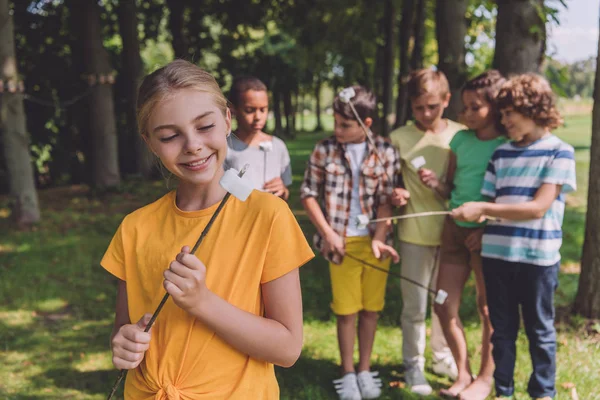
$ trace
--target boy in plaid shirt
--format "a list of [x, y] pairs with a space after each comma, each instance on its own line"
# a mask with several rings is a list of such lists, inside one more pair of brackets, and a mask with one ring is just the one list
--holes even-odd
[[[317, 143], [309, 161], [301, 188], [302, 203], [317, 231], [314, 245], [329, 262], [333, 299], [331, 306], [337, 317], [338, 342], [341, 356], [343, 378], [334, 381], [340, 399], [370, 399], [379, 397], [381, 382], [376, 372], [370, 372], [370, 360], [379, 311], [383, 309], [387, 274], [364, 265], [349, 255], [389, 270], [391, 256], [395, 263], [399, 261], [398, 253], [389, 244], [391, 230], [389, 223], [383, 221], [365, 228], [357, 226], [357, 215], [365, 214], [371, 219], [392, 216], [391, 198], [395, 184], [389, 180], [399, 173], [400, 165], [397, 153], [393, 146], [379, 137], [374, 137], [375, 148], [367, 139], [349, 104], [342, 101], [338, 95], [333, 104], [335, 122], [334, 135]], [[375, 96], [363, 87], [354, 86], [355, 96], [350, 100], [367, 129], [372, 125], [376, 106]], [[359, 363], [356, 374], [353, 359], [357, 315], [359, 336]]]

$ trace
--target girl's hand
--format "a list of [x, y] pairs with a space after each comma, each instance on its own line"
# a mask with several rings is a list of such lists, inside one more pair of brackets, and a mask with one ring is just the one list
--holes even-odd
[[174, 261], [170, 263], [169, 269], [163, 273], [165, 279], [163, 284], [166, 291], [172, 296], [175, 303], [181, 308], [188, 312], [198, 306], [208, 292], [205, 282], [206, 272], [206, 267], [195, 255], [191, 254], [189, 246], [184, 246]]
[[481, 222], [485, 221], [484, 210], [485, 202], [468, 202], [455, 209], [451, 213], [451, 217], [458, 220], [469, 222]]
[[398, 253], [393, 247], [386, 244], [380, 240], [373, 239], [371, 244], [372, 248], [373, 254], [376, 258], [380, 260], [384, 260], [391, 256], [394, 263], [399, 262], [400, 258]]
[[113, 355], [112, 360], [114, 366], [119, 370], [124, 369], [128, 370], [136, 368], [140, 364], [143, 359], [145, 352], [149, 347], [151, 336], [150, 332], [143, 332], [153, 315], [147, 312], [136, 324], [128, 324], [121, 326], [112, 340], [111, 345]]
[[467, 236], [466, 241], [465, 239], [465, 244], [468, 250], [472, 252], [478, 253], [481, 251], [482, 245], [482, 240], [483, 230], [484, 229], [481, 228], [477, 229]]
[[422, 183], [428, 187], [432, 189], [436, 189], [439, 185], [439, 181], [437, 176], [435, 172], [429, 169], [423, 168], [422, 168], [418, 170], [419, 179], [420, 178]]
[[263, 189], [279, 197], [283, 197], [287, 190], [286, 185], [285, 187], [283, 180], [279, 177], [277, 177], [265, 183]]
[[410, 195], [409, 191], [403, 188], [395, 188], [393, 191], [392, 195], [391, 200], [392, 205], [399, 207], [406, 205], [410, 196]]

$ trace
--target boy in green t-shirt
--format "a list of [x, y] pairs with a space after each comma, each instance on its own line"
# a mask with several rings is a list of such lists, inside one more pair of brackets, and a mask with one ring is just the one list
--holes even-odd
[[[457, 132], [465, 128], [462, 125], [442, 117], [450, 98], [449, 85], [444, 73], [427, 69], [422, 69], [413, 72], [408, 83], [408, 90], [415, 123], [394, 130], [390, 135], [393, 145], [399, 149], [402, 167], [405, 189], [396, 189], [392, 202], [396, 206], [405, 205], [404, 213], [408, 214], [430, 211], [443, 211], [447, 209], [445, 199], [421, 181], [419, 172], [424, 166], [439, 176], [445, 175], [450, 150], [449, 143]], [[403, 275], [424, 285], [434, 285], [436, 281], [439, 249], [444, 221], [444, 216], [430, 216], [419, 218], [408, 218], [398, 222], [399, 252], [402, 259], [401, 267]], [[401, 284], [403, 307], [401, 319], [403, 334], [403, 361], [406, 369], [405, 380], [411, 391], [418, 394], [427, 395], [433, 391], [424, 376], [424, 354], [426, 338], [425, 319], [427, 311], [428, 292], [404, 279]], [[457, 374], [456, 365], [447, 344], [437, 316], [432, 314], [431, 346], [434, 360], [433, 371], [456, 380]]]

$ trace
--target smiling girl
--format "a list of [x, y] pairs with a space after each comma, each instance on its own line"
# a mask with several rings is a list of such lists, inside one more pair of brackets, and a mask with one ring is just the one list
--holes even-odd
[[[314, 256], [286, 202], [270, 194], [254, 191], [244, 203], [231, 196], [195, 256], [187, 245], [195, 242], [227, 192], [219, 184], [227, 151], [227, 136], [230, 131], [231, 119], [226, 100], [212, 76], [189, 62], [177, 60], [147, 76], [139, 89], [138, 120], [141, 133], [150, 149], [179, 181], [178, 189], [124, 217], [100, 265], [119, 279], [114, 329], [111, 336], [113, 363], [116, 368], [129, 370], [125, 386], [125, 399], [274, 399], [280, 395], [272, 364], [288, 367], [296, 362], [302, 346], [302, 308], [298, 268]], [[151, 330], [145, 334], [144, 329], [166, 291], [171, 295]]]
[[[435, 309], [458, 369], [458, 377], [450, 388], [441, 390], [441, 394], [447, 397], [459, 397], [466, 400], [484, 400], [491, 391], [494, 367], [491, 351], [491, 341], [492, 330], [488, 311], [480, 251], [483, 223], [456, 221], [449, 217], [445, 220], [440, 253], [440, 267], [437, 282], [437, 289], [445, 290], [449, 295], [444, 305], [435, 305]], [[445, 182], [440, 181], [433, 171], [426, 169], [419, 171], [422, 182], [439, 192], [441, 196], [450, 198], [450, 209], [454, 209], [466, 202], [482, 200], [481, 189], [487, 165], [495, 149], [506, 141], [500, 122], [500, 117], [495, 105], [495, 98], [502, 84], [505, 80], [497, 70], [490, 70], [468, 81], [462, 89], [463, 111], [463, 121], [469, 129], [457, 133], [450, 143], [451, 153]], [[482, 338], [481, 365], [477, 379], [473, 381], [468, 357], [466, 340], [459, 313], [462, 292], [471, 272], [474, 272], [477, 292], [477, 304], [482, 324]]]

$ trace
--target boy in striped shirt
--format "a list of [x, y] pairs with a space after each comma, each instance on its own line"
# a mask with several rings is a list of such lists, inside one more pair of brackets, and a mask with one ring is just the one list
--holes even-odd
[[483, 269], [491, 321], [494, 331], [492, 338], [496, 396], [511, 397], [514, 391], [513, 377], [516, 357], [516, 341], [520, 322], [519, 305], [522, 311], [525, 328], [529, 341], [533, 370], [527, 389], [531, 398], [549, 400], [555, 396], [556, 350], [556, 332], [554, 326], [554, 292], [558, 284], [565, 193], [576, 190], [574, 149], [549, 132], [562, 123], [550, 85], [544, 78], [532, 73], [514, 77], [503, 85], [497, 99], [503, 122], [511, 141], [497, 148], [490, 160], [481, 192], [492, 201], [467, 203], [452, 212], [454, 218], [466, 221], [481, 221], [484, 215], [499, 218], [499, 221], [488, 221], [482, 240]]

